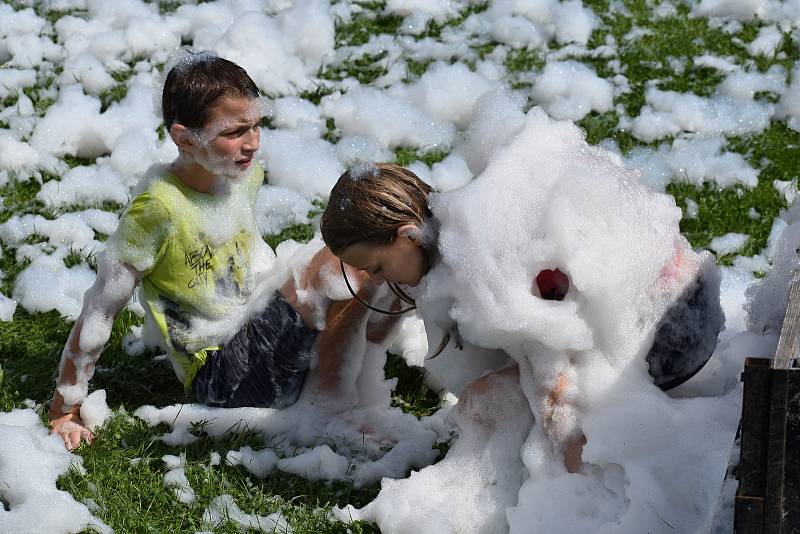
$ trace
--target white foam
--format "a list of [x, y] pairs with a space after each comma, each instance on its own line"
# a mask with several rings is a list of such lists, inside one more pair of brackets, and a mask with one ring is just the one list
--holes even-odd
[[798, 197], [798, 187], [795, 179], [786, 181], [774, 180], [773, 183], [774, 188], [783, 196], [788, 206], [789, 205], [793, 205]]
[[720, 187], [729, 187], [740, 183], [753, 188], [758, 184], [759, 171], [753, 168], [741, 154], [726, 151], [723, 139], [716, 137], [696, 137], [689, 139], [675, 139], [670, 145], [665, 143], [654, 149], [639, 147], [632, 150], [625, 159], [630, 166], [641, 170], [641, 180], [656, 191], [664, 191], [667, 184], [674, 181], [684, 181], [699, 186], [708, 181], [713, 181]]
[[281, 187], [289, 187], [308, 197], [327, 197], [336, 179], [345, 169], [336, 156], [334, 146], [325, 140], [309, 137], [300, 132], [288, 130], [272, 130], [264, 133], [257, 157], [263, 160], [269, 184]]
[[366, 87], [358, 87], [349, 91], [344, 95], [332, 95], [323, 99], [321, 107], [324, 116], [332, 117], [344, 135], [360, 134], [375, 138], [381, 145], [392, 148], [400, 146], [420, 147], [424, 149], [447, 147], [453, 142], [455, 131], [452, 125], [435, 120], [406, 101], [392, 97], [380, 91]]
[[784, 92], [780, 101], [777, 115], [780, 117], [789, 117], [789, 126], [795, 130], [800, 131], [800, 74], [800, 62], [796, 62], [792, 72], [792, 81], [788, 89]]
[[236, 504], [232, 496], [224, 494], [215, 498], [203, 514], [203, 522], [207, 527], [218, 528], [230, 523], [247, 530], [255, 529], [262, 532], [274, 532], [282, 534], [289, 534], [293, 532], [287, 521], [279, 511], [265, 516], [244, 513]]
[[772, 58], [775, 54], [776, 50], [783, 44], [783, 33], [775, 26], [764, 26], [759, 29], [758, 37], [748, 44], [746, 48], [749, 53], [754, 56], [763, 56], [767, 58]]
[[498, 89], [482, 96], [477, 103], [476, 113], [466, 131], [465, 140], [457, 149], [463, 156], [470, 170], [477, 175], [483, 171], [494, 151], [503, 145], [522, 128], [524, 117], [522, 109], [526, 101], [521, 94], [511, 92], [505, 89]]
[[[678, 230], [680, 213], [671, 197], [648, 191], [615, 155], [587, 146], [574, 125], [550, 120], [540, 109], [528, 113], [524, 129], [493, 157], [483, 174], [462, 189], [430, 197], [431, 208], [440, 223], [439, 244], [441, 259], [413, 292], [426, 322], [457, 323], [461, 337], [480, 346], [506, 350], [520, 366], [520, 402], [510, 399], [516, 378], [508, 386], [489, 388], [484, 396], [463, 394], [458, 408], [460, 437], [444, 460], [400, 482], [385, 481], [377, 500], [360, 511], [346, 511], [377, 522], [385, 532], [413, 532], [420, 528], [448, 532], [513, 532], [602, 531], [606, 523], [627, 532], [658, 531], [663, 523], [652, 509], [683, 532], [700, 529], [718, 493], [737, 420], [738, 388], [722, 397], [671, 400], [649, 381], [643, 356], [651, 344], [652, 329], [673, 300], [701, 269], [714, 273], [708, 254], [695, 255]], [[568, 274], [571, 288], [563, 302], [541, 300], [530, 284], [539, 270], [557, 268]], [[588, 439], [580, 474], [566, 474], [560, 455], [561, 445], [579, 427]], [[559, 372], [568, 377], [567, 402], [550, 408], [546, 394]], [[488, 428], [523, 428], [528, 404], [540, 423], [517, 435]], [[527, 467], [528, 481], [519, 478], [519, 460]], [[668, 268], [676, 256], [683, 258], [677, 270]], [[693, 490], [689, 499], [685, 495], [686, 479]], [[504, 206], [489, 214], [484, 206]], [[657, 445], [669, 441], [668, 452]]]
[[336, 145], [336, 154], [338, 159], [344, 166], [350, 168], [356, 161], [390, 161], [394, 159], [394, 153], [383, 147], [374, 138], [361, 135], [349, 135], [340, 139]]
[[5, 98], [13, 92], [17, 92], [22, 89], [28, 87], [33, 87], [36, 83], [36, 71], [32, 69], [22, 69], [0, 68], [0, 98]]
[[266, 448], [255, 452], [251, 447], [246, 446], [236, 451], [228, 451], [225, 460], [226, 464], [233, 466], [241, 465], [258, 478], [263, 478], [269, 474], [277, 464], [279, 459], [276, 453], [271, 449]]
[[293, 190], [277, 186], [265, 185], [260, 188], [257, 196], [255, 210], [256, 221], [259, 232], [263, 235], [275, 235], [291, 224], [303, 224], [309, 222], [307, 215], [314, 208], [306, 197], [300, 195]]
[[631, 121], [631, 133], [640, 140], [648, 142], [668, 136], [675, 136], [684, 132], [716, 136], [722, 134], [739, 135], [761, 131], [766, 128], [774, 109], [774, 105], [736, 100], [727, 97], [719, 96], [707, 99], [690, 93], [680, 93], [649, 88], [646, 92], [647, 105], [643, 108], [639, 116]]
[[0, 293], [0, 321], [8, 322], [13, 320], [13, 317], [16, 310], [17, 305], [17, 301], [6, 296]]
[[464, 65], [460, 63], [449, 65], [443, 62], [437, 62], [430, 66], [418, 81], [410, 85], [396, 85], [391, 92], [408, 100], [416, 107], [424, 111], [431, 116], [441, 121], [450, 122], [462, 129], [468, 125], [474, 112], [476, 102], [483, 94], [495, 88], [496, 84], [477, 73], [471, 71]]
[[41, 423], [38, 414], [31, 409], [0, 413], [0, 477], [4, 482], [0, 487], [0, 495], [9, 509], [0, 512], [3, 530], [7, 532], [46, 532], [54, 534], [65, 534], [90, 528], [105, 534], [110, 534], [113, 530], [91, 514], [86, 505], [76, 502], [68, 492], [57, 489], [56, 482], [59, 477], [67, 473], [71, 465], [80, 465], [80, 459], [66, 450], [60, 438], [52, 435]]
[[613, 90], [611, 84], [598, 76], [592, 69], [576, 61], [564, 61], [562, 62], [549, 62], [539, 76], [535, 78], [532, 94], [537, 104], [542, 105], [549, 114], [557, 119], [580, 120], [592, 111], [605, 112], [612, 108], [613, 100]]
[[106, 394], [105, 390], [96, 390], [87, 396], [81, 404], [80, 411], [80, 415], [84, 425], [90, 430], [94, 431], [97, 427], [102, 426], [112, 413], [106, 403]]
[[455, 154], [451, 154], [442, 161], [434, 164], [431, 169], [431, 174], [428, 183], [438, 191], [449, 191], [465, 185], [473, 178], [473, 175], [463, 158]]
[[746, 244], [750, 237], [750, 235], [738, 233], [728, 233], [721, 236], [718, 236], [712, 239], [708, 247], [719, 255], [731, 254], [740, 251]]

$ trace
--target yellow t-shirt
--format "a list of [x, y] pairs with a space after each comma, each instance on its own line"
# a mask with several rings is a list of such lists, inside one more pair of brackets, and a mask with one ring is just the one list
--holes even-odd
[[143, 193], [133, 199], [123, 214], [116, 232], [109, 240], [108, 250], [112, 258], [132, 266], [143, 275], [141, 283], [147, 308], [163, 336], [176, 374], [188, 390], [198, 369], [206, 362], [206, 351], [218, 348], [221, 341], [197, 326], [223, 319], [232, 307], [245, 304], [254, 289], [253, 262], [258, 247], [265, 247], [255, 225], [254, 207], [257, 192], [265, 176], [260, 165], [255, 162], [249, 172], [239, 180], [231, 181], [229, 191], [223, 195], [204, 194], [191, 189], [171, 173], [156, 177]]

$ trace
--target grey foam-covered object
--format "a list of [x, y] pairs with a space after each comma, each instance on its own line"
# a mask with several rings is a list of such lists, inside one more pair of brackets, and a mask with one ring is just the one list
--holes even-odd
[[646, 357], [649, 367], [649, 371], [656, 385], [665, 390], [678, 386], [694, 376], [708, 361], [715, 350], [718, 335], [725, 322], [725, 317], [720, 302], [720, 275], [718, 267], [711, 260], [702, 266], [695, 281], [684, 289], [681, 295], [669, 308], [657, 326], [653, 344]]

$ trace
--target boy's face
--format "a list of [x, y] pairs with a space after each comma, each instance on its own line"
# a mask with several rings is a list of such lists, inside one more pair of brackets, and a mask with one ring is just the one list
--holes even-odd
[[212, 107], [208, 120], [199, 134], [194, 136], [194, 140], [187, 151], [194, 157], [195, 161], [212, 174], [223, 175], [235, 179], [241, 177], [250, 167], [254, 156], [260, 145], [260, 115], [258, 103], [255, 99], [238, 97], [224, 97]]

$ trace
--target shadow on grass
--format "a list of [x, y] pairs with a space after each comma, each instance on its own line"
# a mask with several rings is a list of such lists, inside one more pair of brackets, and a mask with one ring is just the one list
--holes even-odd
[[[19, 306], [12, 322], [3, 323], [3, 329], [0, 333], [0, 359], [4, 374], [0, 390], [0, 402], [6, 411], [26, 399], [31, 399], [39, 403], [48, 402], [52, 395], [61, 354], [72, 325], [55, 311], [30, 314]], [[139, 356], [130, 356], [123, 351], [121, 345], [122, 338], [132, 325], [139, 324], [140, 319], [130, 312], [124, 310], [117, 319], [105, 351], [98, 361], [98, 367], [91, 382], [91, 389], [107, 389], [109, 406], [125, 405], [132, 408], [145, 404], [161, 405], [188, 401], [168, 362], [154, 360], [155, 353], [151, 351]]]

